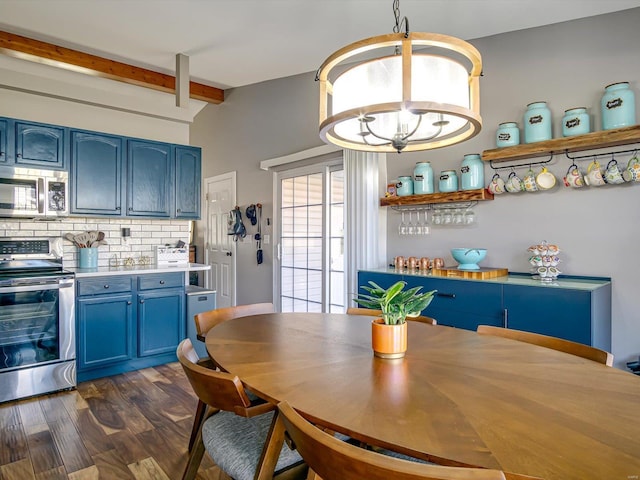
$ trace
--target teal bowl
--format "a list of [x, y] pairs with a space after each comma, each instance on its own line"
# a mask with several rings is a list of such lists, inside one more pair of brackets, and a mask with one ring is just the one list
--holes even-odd
[[480, 268], [478, 264], [480, 262], [485, 258], [487, 251], [486, 249], [478, 248], [455, 248], [450, 251], [452, 256], [458, 263], [458, 269], [463, 270], [479, 270]]

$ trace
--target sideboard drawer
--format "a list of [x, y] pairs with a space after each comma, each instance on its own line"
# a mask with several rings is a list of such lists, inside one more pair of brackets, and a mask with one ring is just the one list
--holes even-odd
[[85, 278], [77, 279], [77, 288], [78, 296], [82, 296], [131, 292], [132, 288], [132, 276], [103, 276], [105, 277]]
[[160, 273], [156, 274], [147, 274], [138, 276], [138, 290], [147, 290], [163, 288], [181, 287], [185, 287], [185, 277], [184, 273]]

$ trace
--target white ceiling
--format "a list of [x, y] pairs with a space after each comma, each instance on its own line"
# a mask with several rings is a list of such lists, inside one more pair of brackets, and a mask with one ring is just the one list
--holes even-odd
[[[0, 0], [0, 30], [22, 35], [170, 74], [175, 72], [175, 54], [180, 53], [190, 56], [190, 73], [193, 80], [222, 88], [235, 87], [316, 70], [326, 57], [342, 46], [360, 39], [393, 32], [392, 0]], [[611, 12], [640, 6], [640, 0], [400, 0], [401, 15], [409, 18], [411, 30], [449, 34], [466, 40]]]

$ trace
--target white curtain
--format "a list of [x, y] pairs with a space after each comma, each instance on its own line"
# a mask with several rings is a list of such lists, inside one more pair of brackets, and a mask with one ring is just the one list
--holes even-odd
[[345, 306], [355, 306], [353, 299], [358, 294], [357, 274], [358, 270], [384, 267], [386, 263], [386, 209], [379, 206], [380, 199], [386, 189], [386, 155], [374, 153], [349, 150], [344, 150], [345, 192], [345, 236], [346, 240], [345, 251], [345, 283], [347, 296]]

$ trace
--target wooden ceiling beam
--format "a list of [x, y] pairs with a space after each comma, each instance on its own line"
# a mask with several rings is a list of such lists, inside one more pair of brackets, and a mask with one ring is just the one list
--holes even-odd
[[[2, 31], [0, 31], [0, 53], [10, 56], [102, 77], [169, 93], [175, 93], [176, 78], [172, 76], [67, 48]], [[191, 81], [189, 84], [190, 98], [216, 104], [224, 102], [224, 90]]]

